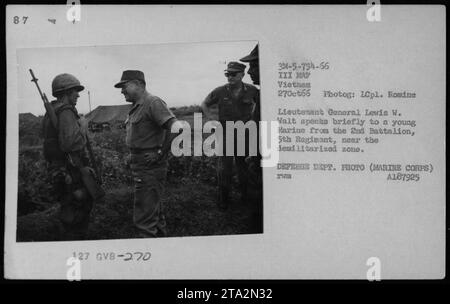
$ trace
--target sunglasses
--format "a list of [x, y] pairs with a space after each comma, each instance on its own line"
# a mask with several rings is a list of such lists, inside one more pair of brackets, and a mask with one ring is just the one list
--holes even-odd
[[239, 73], [237, 72], [227, 72], [223, 75], [225, 75], [225, 77], [234, 77]]

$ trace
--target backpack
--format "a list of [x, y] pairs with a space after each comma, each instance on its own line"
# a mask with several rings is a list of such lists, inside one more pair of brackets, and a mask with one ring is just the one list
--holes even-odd
[[[48, 162], [59, 161], [65, 161], [66, 157], [66, 153], [61, 150], [60, 147], [58, 137], [58, 132], [53, 125], [47, 113], [44, 116], [42, 125], [44, 141], [43, 146], [43, 151], [44, 157]], [[55, 106], [55, 102], [52, 102], [52, 106], [54, 107], [56, 116], [58, 117], [60, 113], [65, 110], [69, 110], [73, 111], [73, 107], [69, 105]]]

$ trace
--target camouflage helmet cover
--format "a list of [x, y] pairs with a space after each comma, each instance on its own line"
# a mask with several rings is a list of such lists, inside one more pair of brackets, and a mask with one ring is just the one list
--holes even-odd
[[75, 90], [80, 91], [84, 90], [84, 86], [82, 86], [79, 80], [74, 76], [70, 74], [64, 73], [65, 74], [60, 74], [55, 77], [52, 82], [52, 94], [55, 98], [57, 94], [65, 91], [71, 89], [77, 89]]

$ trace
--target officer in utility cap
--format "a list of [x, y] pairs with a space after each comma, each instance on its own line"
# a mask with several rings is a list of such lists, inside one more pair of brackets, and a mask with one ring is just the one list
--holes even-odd
[[[227, 134], [226, 122], [230, 121], [234, 122], [241, 121], [245, 123], [252, 120], [252, 115], [258, 92], [257, 88], [250, 84], [244, 83], [242, 80], [245, 74], [245, 65], [238, 62], [229, 62], [225, 71], [225, 76], [227, 79], [228, 83], [222, 86], [216, 88], [208, 94], [202, 104], [202, 109], [207, 118], [214, 119], [212, 108], [213, 104], [218, 106], [218, 118], [223, 130], [223, 156], [218, 157], [217, 171], [218, 177], [218, 195], [217, 202], [220, 209], [225, 210], [229, 207], [233, 170], [233, 162], [235, 159], [239, 179], [240, 203], [246, 203], [247, 199], [247, 190], [248, 178], [247, 165], [244, 160], [249, 151], [249, 132], [246, 132], [245, 138], [238, 138], [238, 133], [234, 132], [234, 142], [227, 142]], [[238, 155], [237, 151], [238, 145], [238, 141], [245, 145], [245, 155]], [[226, 155], [227, 146], [234, 145], [234, 155]]]
[[57, 100], [50, 101], [58, 120], [58, 128], [55, 129], [48, 115], [44, 116], [43, 123], [44, 145], [44, 156], [48, 163], [47, 169], [53, 186], [54, 193], [60, 203], [59, 217], [64, 230], [63, 240], [74, 240], [85, 239], [87, 235], [90, 213], [94, 202], [82, 182], [79, 169], [88, 165], [89, 160], [87, 156], [86, 147], [87, 126], [81, 121], [76, 108], [77, 101], [79, 94], [84, 88], [76, 77], [70, 74], [65, 73], [56, 76], [52, 82], [52, 94]]
[[146, 89], [146, 84], [144, 73], [138, 70], [127, 70], [122, 73], [120, 81], [114, 87], [120, 88], [126, 102], [132, 103], [132, 107], [128, 114], [126, 122], [126, 144], [130, 152], [130, 166], [134, 184], [134, 207], [133, 218], [137, 237], [148, 238], [168, 236], [167, 226], [162, 198], [168, 167], [167, 156], [170, 150], [171, 142], [178, 134], [171, 132], [172, 126], [177, 121], [174, 115], [162, 99], [149, 93]]

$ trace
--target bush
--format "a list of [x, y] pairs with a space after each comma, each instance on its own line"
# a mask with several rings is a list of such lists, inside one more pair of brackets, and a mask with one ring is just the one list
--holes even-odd
[[[57, 202], [56, 196], [52, 194], [52, 186], [46, 171], [46, 162], [43, 156], [41, 144], [42, 140], [37, 132], [33, 133], [28, 127], [21, 131], [23, 135], [19, 141], [19, 178], [18, 201], [19, 215], [42, 210], [51, 206]], [[90, 134], [91, 144], [96, 160], [97, 165], [102, 175], [104, 189], [112, 189], [132, 185], [131, 171], [125, 166], [125, 160], [129, 153], [125, 143], [126, 130], [117, 128]], [[217, 182], [216, 169], [217, 157], [195, 156], [189, 156], [175, 157], [171, 155], [168, 160], [168, 182], [175, 184], [181, 183], [187, 179], [191, 179], [215, 186]], [[182, 107], [180, 112], [187, 113], [196, 110], [198, 106]]]
[[[168, 215], [167, 220], [171, 236], [236, 234], [241, 233], [255, 233], [259, 231], [253, 223], [254, 204], [234, 204], [228, 217], [216, 207], [217, 184], [216, 169], [217, 157], [197, 156], [185, 156], [179, 157], [169, 156], [168, 176], [166, 190], [162, 198]], [[125, 129], [112, 128], [102, 132], [91, 134], [91, 144], [98, 166], [102, 173], [103, 184], [106, 194], [105, 198], [94, 205], [90, 225], [90, 239], [130, 238], [135, 236], [133, 224], [133, 200], [131, 171], [125, 167], [125, 159], [128, 155], [128, 150], [125, 144]], [[38, 130], [28, 127], [20, 131], [19, 149], [18, 204], [17, 241], [55, 241], [61, 238], [60, 224], [57, 218], [58, 202], [47, 172]], [[191, 123], [193, 119], [192, 112], [198, 110], [194, 107], [184, 107], [179, 113], [191, 113], [183, 118]], [[237, 203], [237, 191], [231, 191], [232, 200]], [[203, 138], [209, 135], [203, 133]]]
[[19, 154], [18, 187], [18, 214], [20, 215], [32, 212], [45, 210], [56, 202], [56, 197], [53, 193], [49, 178], [48, 177], [46, 171], [46, 163], [42, 154], [42, 147], [35, 147], [33, 148], [23, 149]]

